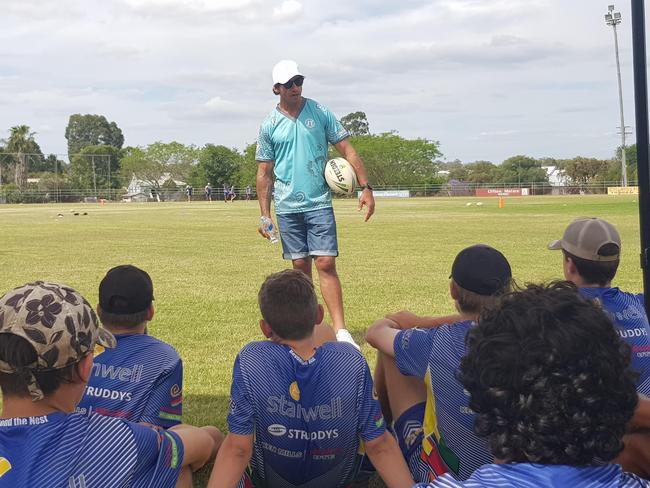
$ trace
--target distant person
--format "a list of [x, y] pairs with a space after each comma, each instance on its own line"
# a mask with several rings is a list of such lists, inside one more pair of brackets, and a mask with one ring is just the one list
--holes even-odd
[[260, 328], [268, 340], [250, 343], [242, 349], [235, 360], [228, 421], [229, 433], [218, 455], [208, 486], [214, 488], [230, 488], [238, 486], [250, 462], [250, 478], [245, 486], [264, 486], [268, 488], [347, 488], [354, 480], [360, 465], [359, 443], [364, 442], [366, 452], [388, 487], [412, 488], [413, 481], [401, 456], [396, 442], [386, 429], [378, 403], [373, 398], [372, 379], [364, 357], [350, 344], [327, 342], [321, 345], [314, 336], [315, 324], [322, 323], [323, 309], [318, 303], [312, 282], [305, 274], [297, 270], [287, 270], [268, 276], [261, 288], [258, 297], [262, 318]]
[[366, 222], [374, 214], [375, 202], [363, 162], [350, 142], [348, 132], [327, 108], [315, 101], [302, 96], [304, 77], [295, 61], [281, 60], [272, 69], [273, 93], [279, 97], [279, 102], [261, 124], [257, 141], [256, 158], [258, 163], [257, 190], [261, 219], [258, 231], [264, 238], [269, 238], [267, 219], [271, 219], [271, 194], [274, 189], [275, 211], [283, 249], [283, 259], [291, 260], [294, 268], [299, 269], [311, 278], [313, 261], [319, 275], [321, 291], [339, 340], [351, 343], [358, 347], [346, 327], [341, 284], [336, 267], [336, 259], [339, 254], [335, 218], [332, 206], [331, 192], [324, 178], [324, 170], [330, 143], [351, 164], [355, 171], [360, 187], [359, 210], [366, 205]]
[[465, 336], [473, 329], [482, 310], [497, 303], [500, 296], [510, 290], [512, 276], [510, 264], [502, 253], [488, 245], [474, 245], [460, 251], [451, 266], [450, 295], [460, 315], [440, 319], [403, 314], [398, 314], [376, 321], [369, 329], [366, 336], [367, 342], [379, 351], [375, 376], [375, 384], [385, 415], [389, 421], [394, 419], [394, 429], [403, 454], [416, 481], [426, 482], [448, 472], [456, 479], [465, 480], [481, 465], [492, 462], [492, 456], [485, 441], [474, 434], [474, 417], [462, 386], [456, 379], [456, 373], [465, 352]]
[[224, 201], [226, 204], [229, 200], [229, 188], [226, 183], [223, 184], [223, 189]]
[[193, 187], [190, 185], [188, 185], [186, 189], [187, 199], [188, 203], [191, 203], [193, 191]]
[[158, 430], [119, 418], [73, 413], [93, 372], [93, 351], [95, 347], [110, 348], [115, 347], [115, 339], [108, 331], [100, 327], [92, 307], [78, 292], [64, 285], [45, 282], [34, 282], [10, 291], [0, 298], [0, 385], [3, 397], [0, 424], [0, 486], [5, 487], [171, 487], [192, 487], [192, 472], [200, 468], [214, 455], [217, 448], [214, 438], [216, 428], [179, 425], [169, 430]]
[[206, 201], [212, 202], [212, 191], [213, 191], [212, 187], [209, 182], [205, 187], [205, 191]]
[[249, 201], [251, 200], [252, 192], [251, 186], [249, 185], [247, 185], [245, 191], [246, 196], [246, 200]]
[[638, 392], [650, 397], [650, 327], [645, 310], [644, 295], [625, 292], [616, 287], [612, 287], [612, 282], [615, 276], [620, 262], [621, 240], [619, 233], [612, 224], [602, 219], [581, 217], [575, 220], [566, 228], [562, 239], [551, 242], [548, 247], [553, 250], [562, 250], [564, 277], [575, 284], [585, 297], [598, 300], [611, 317], [618, 331], [619, 336], [631, 346], [632, 358], [632, 368], [640, 373], [637, 385]]
[[229, 194], [230, 198], [230, 202], [234, 201], [234, 200], [237, 196], [237, 195], [234, 184], [230, 188]]
[[173, 347], [145, 333], [148, 323], [154, 318], [153, 293], [153, 283], [148, 273], [132, 265], [120, 265], [109, 270], [99, 285], [99, 301], [97, 312], [104, 327], [115, 335], [117, 343], [115, 348], [96, 351], [88, 386], [77, 410], [81, 413], [97, 413], [166, 428], [182, 423], [183, 401], [183, 368], [181, 359]]
[[650, 487], [650, 482], [623, 471], [618, 464], [603, 464], [614, 459], [623, 448], [622, 439], [637, 403], [634, 374], [630, 368], [629, 347], [621, 341], [607, 314], [599, 307], [581, 297], [572, 285], [566, 282], [547, 286], [530, 285], [524, 290], [505, 296], [496, 308], [484, 310], [477, 325], [467, 333], [467, 353], [460, 366], [459, 379], [470, 398], [469, 403], [476, 416], [475, 432], [487, 441], [496, 462], [479, 468], [466, 482], [457, 482], [447, 474], [426, 486], [449, 488], [453, 487], [630, 488]]

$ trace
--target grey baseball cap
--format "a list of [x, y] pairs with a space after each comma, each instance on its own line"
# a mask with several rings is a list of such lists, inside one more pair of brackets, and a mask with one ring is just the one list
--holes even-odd
[[[580, 217], [573, 221], [566, 229], [562, 238], [549, 243], [548, 249], [553, 250], [557, 250], [562, 249], [579, 258], [591, 261], [616, 261], [620, 257], [621, 242], [620, 235], [614, 226], [608, 222], [602, 219], [594, 217]], [[598, 253], [605, 244], [615, 244], [618, 248], [618, 252], [613, 255], [602, 255]]]

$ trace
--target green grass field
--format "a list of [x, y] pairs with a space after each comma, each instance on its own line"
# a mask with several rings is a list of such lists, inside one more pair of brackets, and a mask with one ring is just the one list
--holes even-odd
[[[0, 293], [35, 279], [61, 281], [75, 288], [96, 304], [98, 283], [110, 267], [131, 262], [149, 272], [154, 282], [156, 315], [149, 328], [150, 333], [172, 344], [183, 358], [185, 369], [185, 421], [195, 424], [213, 424], [224, 430], [233, 360], [244, 343], [262, 338], [258, 327], [257, 290], [266, 275], [289, 266], [281, 257], [281, 248], [262, 239], [256, 232], [259, 215], [257, 202], [184, 203], [40, 205], [0, 206]], [[517, 282], [548, 280], [561, 277], [561, 253], [545, 250], [548, 241], [560, 237], [566, 225], [576, 216], [599, 216], [611, 221], [620, 231], [624, 243], [622, 261], [616, 284], [631, 290], [642, 290], [642, 281], [639, 263], [639, 222], [636, 198], [619, 196], [578, 196], [508, 198], [504, 209], [499, 209], [496, 198], [466, 198], [378, 199], [376, 215], [366, 224], [353, 199], [335, 201], [341, 255], [337, 263], [343, 286], [347, 324], [370, 362], [374, 362], [374, 353], [362, 340], [369, 323], [391, 311], [407, 308], [417, 313], [446, 314], [454, 311], [448, 297], [448, 277], [454, 255], [465, 246], [481, 242], [499, 248], [509, 258]], [[466, 202], [483, 202], [483, 206], [466, 206]], [[204, 486], [205, 474], [195, 486]], [[73, 215], [72, 210], [89, 215]]]

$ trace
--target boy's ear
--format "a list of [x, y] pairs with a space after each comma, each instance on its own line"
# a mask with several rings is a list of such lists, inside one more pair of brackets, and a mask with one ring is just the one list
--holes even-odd
[[155, 314], [154, 306], [152, 302], [147, 310], [146, 320], [147, 322], [152, 320]]
[[264, 319], [260, 319], [259, 323], [261, 331], [265, 337], [270, 339], [273, 335], [273, 332], [270, 326]]
[[324, 316], [324, 309], [322, 305], [320, 304], [318, 304], [318, 309], [316, 319], [316, 325], [322, 323]]
[[93, 354], [89, 354], [81, 360], [77, 365], [77, 368], [79, 376], [84, 383], [88, 382], [92, 371], [93, 361]]
[[579, 275], [577, 268], [573, 260], [568, 256], [564, 257], [563, 265], [565, 277], [567, 280], [571, 281], [573, 277]]
[[458, 297], [458, 291], [457, 286], [453, 280], [450, 280], [449, 284], [450, 294], [452, 300], [456, 301]]

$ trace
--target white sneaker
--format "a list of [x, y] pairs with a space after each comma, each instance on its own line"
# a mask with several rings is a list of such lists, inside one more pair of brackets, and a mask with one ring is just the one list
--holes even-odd
[[360, 351], [360, 349], [359, 345], [355, 342], [353, 338], [347, 329], [339, 329], [336, 333], [336, 335], [337, 341], [341, 342], [345, 342], [350, 344], [354, 346], [356, 349]]

